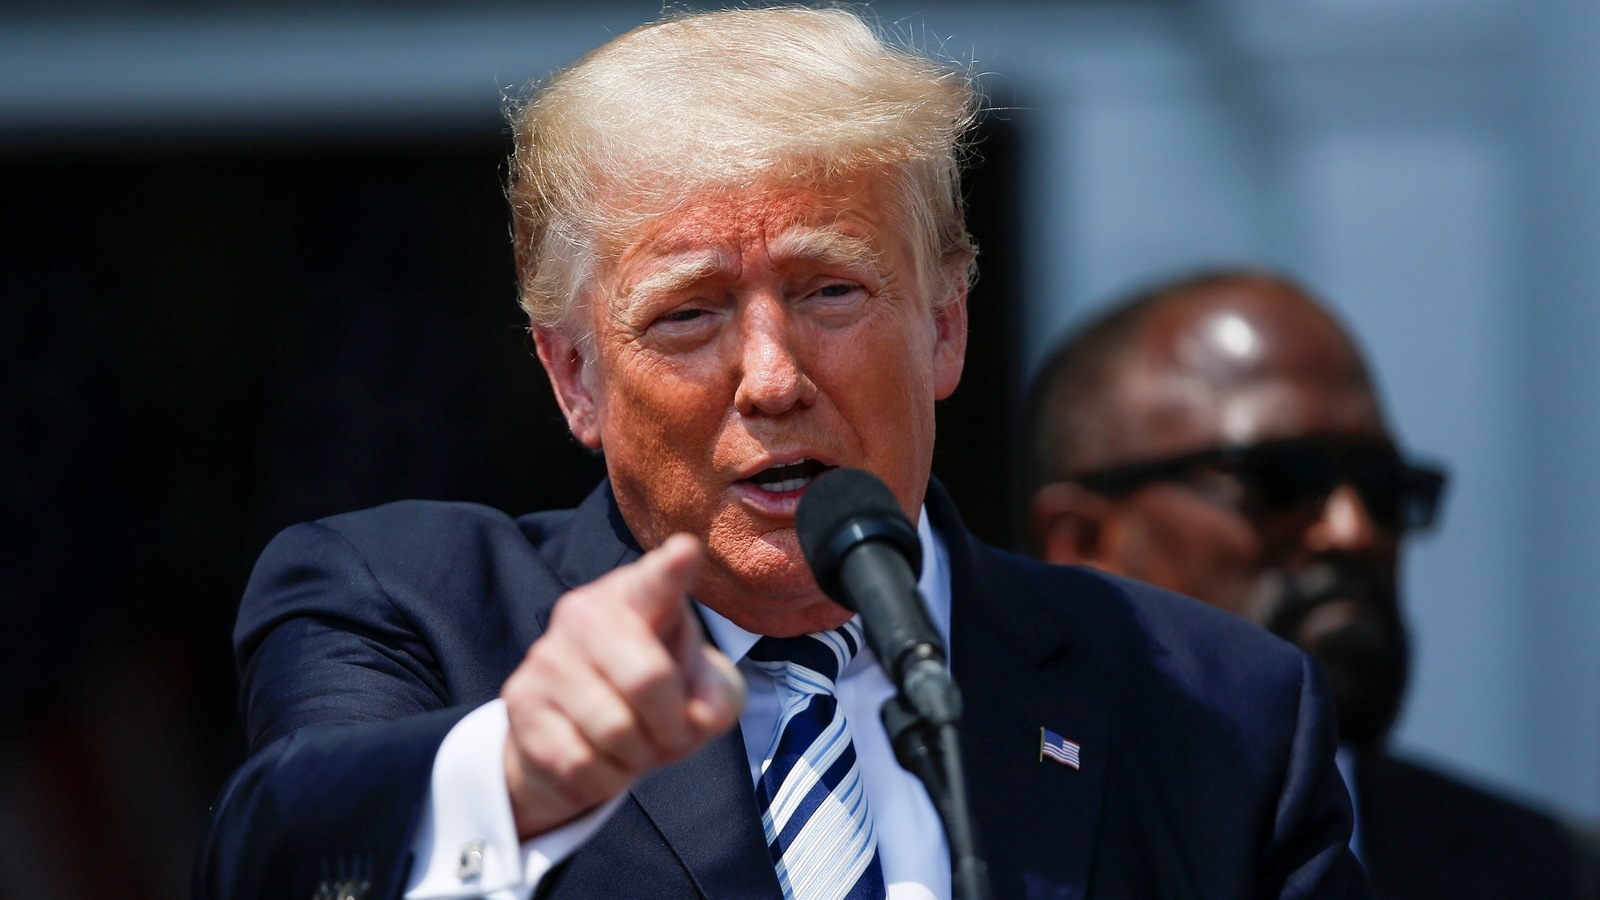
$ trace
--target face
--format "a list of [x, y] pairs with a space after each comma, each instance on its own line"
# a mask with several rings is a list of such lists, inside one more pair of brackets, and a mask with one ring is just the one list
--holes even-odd
[[587, 447], [603, 449], [621, 513], [641, 545], [651, 549], [675, 531], [699, 536], [708, 556], [694, 596], [752, 632], [785, 636], [838, 626], [850, 616], [818, 591], [797, 542], [793, 516], [807, 485], [830, 466], [862, 467], [884, 479], [913, 520], [922, 502], [932, 461], [935, 401], [950, 395], [959, 380], [965, 344], [965, 294], [935, 312], [917, 281], [908, 246], [885, 217], [886, 190], [878, 177], [862, 175], [820, 187], [768, 186], [703, 192], [635, 234], [593, 282], [587, 309], [594, 339], [587, 348], [558, 332], [536, 332], [536, 340], [573, 432]]
[[[1200, 469], [1190, 479], [1152, 483], [1108, 503], [1100, 550], [1104, 567], [1193, 596], [1260, 623], [1320, 658], [1333, 686], [1343, 738], [1360, 744], [1380, 739], [1396, 713], [1404, 682], [1407, 648], [1397, 602], [1398, 532], [1379, 523], [1352, 484], [1341, 484], [1321, 503], [1289, 511], [1265, 512], [1246, 503], [1247, 488], [1229, 471]], [[1137, 349], [1119, 399], [1129, 418], [1117, 435], [1119, 462], [1159, 459], [1224, 444], [1251, 445], [1274, 439], [1313, 437], [1356, 442], [1388, 439], [1387, 431], [1356, 352], [1334, 323], [1301, 299], [1263, 294], [1159, 314]]]

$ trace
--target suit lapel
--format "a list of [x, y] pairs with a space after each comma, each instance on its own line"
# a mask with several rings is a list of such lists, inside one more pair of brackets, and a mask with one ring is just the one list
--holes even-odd
[[[1089, 654], [1072, 645], [1087, 636], [1066, 634], [1059, 619], [1046, 610], [1037, 583], [1022, 579], [1020, 565], [983, 565], [995, 552], [974, 548], [950, 499], [935, 482], [927, 495], [930, 518], [944, 537], [951, 557], [953, 673], [963, 694], [962, 741], [974, 815], [985, 847], [996, 896], [1081, 897], [1086, 893], [1109, 760], [1109, 705], [1101, 679], [1088, 667]], [[1081, 745], [1080, 767], [1076, 770], [1039, 754], [1041, 726]]]
[[[631, 789], [632, 796], [707, 898], [782, 897], [766, 847], [740, 730], [737, 725], [686, 760], [646, 775]], [[554, 556], [556, 572], [570, 588], [585, 584], [640, 557], [642, 551], [622, 520], [607, 479], [576, 509], [566, 542]]]
[[[1109, 758], [1109, 702], [1099, 676], [1045, 606], [1036, 583], [1022, 578], [1020, 565], [979, 567], [994, 551], [975, 551], [949, 496], [934, 482], [927, 493], [930, 518], [949, 548], [952, 572], [952, 659], [964, 702], [963, 745], [973, 808], [997, 896], [1082, 897], [1086, 891]], [[632, 789], [633, 797], [706, 897], [780, 897], [781, 893], [767, 856], [740, 733], [736, 727], [685, 761], [646, 776]], [[584, 584], [641, 555], [605, 483], [576, 510], [567, 542], [554, 556], [557, 572], [571, 587]], [[1076, 771], [1039, 755], [1039, 728], [1046, 727], [1081, 745], [1081, 767]]]
[[782, 897], [768, 853], [752, 788], [740, 729], [736, 726], [687, 760], [644, 777], [633, 789], [633, 796], [689, 872], [703, 895], [710, 898]]
[[569, 589], [589, 583], [618, 567], [634, 561], [642, 555], [641, 549], [623, 520], [616, 504], [609, 479], [605, 479], [575, 510], [559, 546], [551, 548], [549, 555], [556, 574]]

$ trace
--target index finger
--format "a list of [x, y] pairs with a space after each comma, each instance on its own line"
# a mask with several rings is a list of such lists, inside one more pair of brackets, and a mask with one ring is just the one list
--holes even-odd
[[642, 615], [659, 636], [673, 629], [687, 612], [687, 595], [699, 571], [702, 555], [699, 541], [689, 535], [680, 533], [669, 536], [661, 545], [645, 554], [631, 566], [618, 570], [609, 577], [623, 576], [629, 580], [625, 595], [630, 606]]

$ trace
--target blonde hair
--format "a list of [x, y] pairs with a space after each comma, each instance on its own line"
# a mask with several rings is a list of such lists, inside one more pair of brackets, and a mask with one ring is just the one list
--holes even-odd
[[605, 260], [605, 248], [653, 217], [668, 211], [697, 187], [749, 185], [759, 180], [815, 185], [870, 168], [892, 173], [890, 212], [916, 260], [918, 282], [935, 305], [950, 301], [971, 276], [976, 251], [966, 231], [959, 191], [960, 142], [973, 121], [976, 97], [965, 72], [887, 45], [862, 18], [847, 10], [782, 7], [688, 14], [641, 26], [605, 44], [551, 79], [511, 116], [515, 138], [508, 185], [521, 304], [536, 327], [569, 327], [586, 283]]

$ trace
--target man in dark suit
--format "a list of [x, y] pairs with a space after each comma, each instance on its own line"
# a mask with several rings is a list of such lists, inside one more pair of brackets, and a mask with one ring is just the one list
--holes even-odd
[[850, 614], [820, 592], [797, 545], [795, 511], [809, 484], [831, 467], [858, 467], [878, 475], [916, 526], [924, 560], [919, 583], [966, 700], [963, 739], [973, 811], [997, 897], [1364, 897], [1365, 881], [1348, 851], [1349, 805], [1333, 766], [1332, 718], [1323, 683], [1305, 655], [1210, 607], [1131, 582], [1011, 557], [974, 542], [930, 474], [935, 402], [954, 391], [962, 369], [972, 248], [962, 221], [956, 159], [975, 101], [961, 74], [886, 45], [852, 12], [788, 8], [689, 15], [626, 33], [549, 82], [517, 116], [511, 195], [522, 297], [541, 359], [575, 438], [605, 455], [608, 477], [578, 509], [512, 518], [478, 506], [407, 502], [290, 528], [266, 549], [246, 592], [236, 633], [252, 753], [219, 800], [197, 867], [197, 894], [208, 897], [828, 897], [949, 896], [951, 855], [927, 794], [898, 764], [875, 714], [895, 691]]
[[1042, 367], [1026, 408], [1030, 516], [1035, 549], [1048, 561], [1087, 564], [1189, 594], [1246, 618], [1299, 645], [1321, 662], [1332, 685], [1342, 744], [1339, 764], [1351, 783], [1357, 819], [1354, 847], [1369, 871], [1376, 894], [1390, 898], [1593, 897], [1597, 872], [1593, 852], [1580, 836], [1543, 814], [1388, 754], [1383, 744], [1402, 700], [1409, 646], [1398, 600], [1397, 565], [1405, 533], [1431, 525], [1444, 487], [1444, 473], [1407, 462], [1396, 447], [1362, 356], [1344, 329], [1300, 288], [1276, 274], [1224, 269], [1190, 277], [1140, 294], [1088, 324], [1061, 345]]

